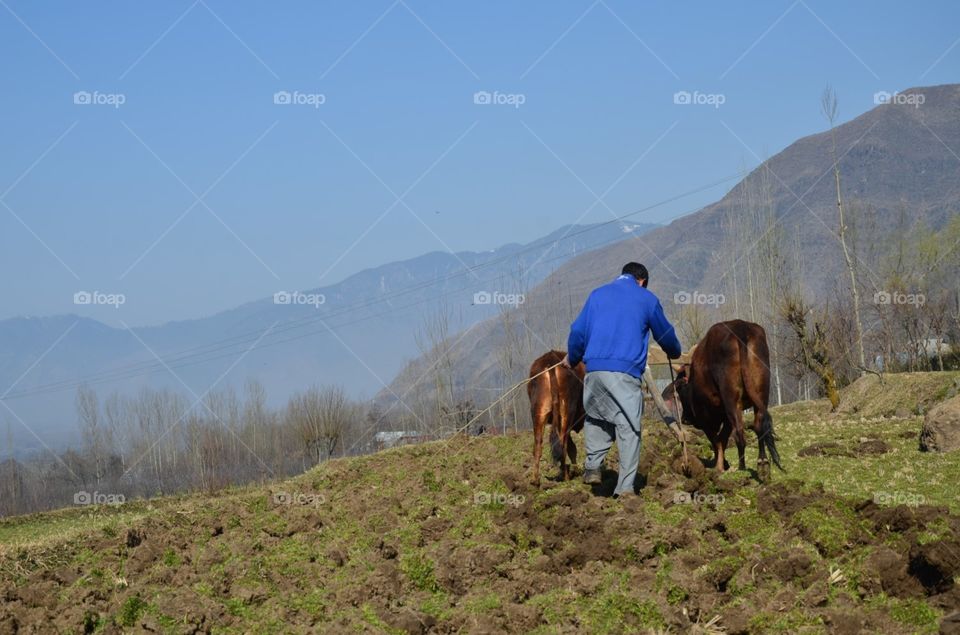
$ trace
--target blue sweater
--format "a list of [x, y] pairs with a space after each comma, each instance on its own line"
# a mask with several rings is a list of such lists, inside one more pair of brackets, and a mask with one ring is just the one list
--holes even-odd
[[581, 312], [571, 326], [568, 342], [568, 355], [570, 363], [574, 365], [582, 360], [586, 363], [586, 371], [613, 371], [625, 373], [640, 378], [645, 368], [648, 350], [648, 331], [652, 332], [655, 339], [671, 359], [681, 355], [681, 346], [673, 327], [666, 318], [659, 300], [652, 292], [640, 286], [632, 276], [622, 275], [612, 282], [598, 288], [591, 293]]

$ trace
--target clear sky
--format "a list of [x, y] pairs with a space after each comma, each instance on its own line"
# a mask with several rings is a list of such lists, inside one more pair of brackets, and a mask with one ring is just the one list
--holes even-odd
[[[876, 91], [955, 82], [960, 78], [960, 4], [953, 0], [923, 2], [784, 0], [749, 2], [628, 2], [623, 0], [436, 2], [417, 0], [230, 2], [226, 0], [169, 0], [162, 2], [0, 0], [0, 148], [0, 252], [6, 275], [0, 277], [0, 317], [75, 313], [136, 326], [207, 315], [285, 289], [305, 289], [335, 282], [363, 268], [436, 250], [480, 250], [534, 239], [566, 223], [605, 221], [755, 166], [799, 137], [825, 129], [818, 98], [827, 82], [838, 91], [842, 121], [872, 108]], [[730, 182], [635, 217], [662, 223], [722, 196]], [[73, 305], [73, 293], [83, 290], [126, 294], [123, 307]], [[688, 91], [699, 104], [674, 104], [677, 91]]]

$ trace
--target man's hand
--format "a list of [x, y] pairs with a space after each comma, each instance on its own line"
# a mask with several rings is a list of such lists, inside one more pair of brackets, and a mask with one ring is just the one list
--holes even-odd
[[569, 369], [572, 368], [572, 367], [569, 360], [569, 356], [567, 355], [566, 354], [561, 362], [561, 366], [562, 366]]

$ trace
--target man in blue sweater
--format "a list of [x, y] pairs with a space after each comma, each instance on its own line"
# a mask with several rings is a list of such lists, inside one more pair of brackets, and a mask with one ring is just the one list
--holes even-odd
[[620, 497], [634, 493], [634, 483], [639, 462], [643, 398], [641, 378], [646, 365], [649, 331], [670, 359], [681, 356], [681, 346], [673, 327], [666, 318], [658, 298], [646, 288], [649, 274], [643, 264], [632, 262], [624, 266], [619, 278], [592, 291], [579, 315], [571, 326], [565, 365], [574, 366], [582, 360], [587, 364], [583, 398], [586, 415], [584, 431], [586, 450], [584, 481], [589, 484], [600, 484], [603, 462], [615, 439], [619, 450], [619, 479], [614, 494]]

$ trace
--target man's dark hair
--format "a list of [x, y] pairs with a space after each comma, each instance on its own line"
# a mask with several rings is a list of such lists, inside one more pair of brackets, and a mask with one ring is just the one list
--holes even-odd
[[622, 267], [621, 275], [630, 275], [639, 281], [643, 280], [643, 286], [646, 287], [649, 279], [649, 275], [646, 267], [642, 264], [634, 262], [630, 262]]

